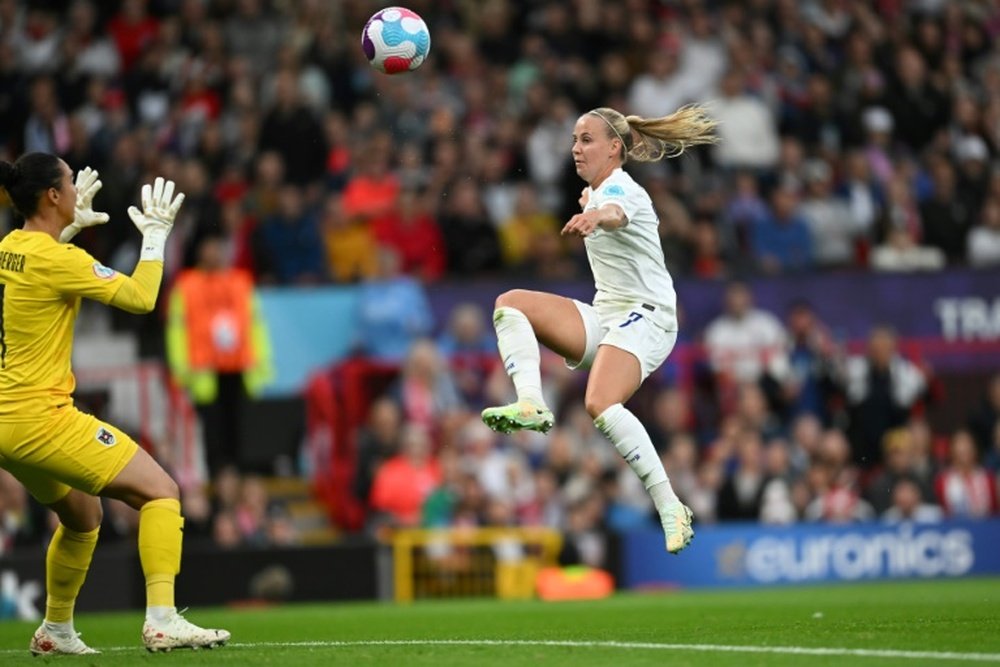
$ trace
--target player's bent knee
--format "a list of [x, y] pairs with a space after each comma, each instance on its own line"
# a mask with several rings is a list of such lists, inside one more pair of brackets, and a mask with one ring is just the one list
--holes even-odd
[[90, 532], [101, 525], [103, 518], [103, 508], [99, 498], [74, 490], [64, 498], [48, 506], [58, 515], [60, 522], [68, 529], [82, 533]]
[[607, 408], [617, 402], [612, 399], [597, 392], [593, 392], [588, 391], [585, 396], [585, 408], [589, 415], [594, 419], [601, 415]]
[[178, 484], [168, 474], [164, 473], [163, 479], [158, 480], [157, 487], [155, 491], [155, 497], [149, 498], [152, 500], [168, 498], [178, 500], [180, 499], [180, 492]]
[[527, 290], [519, 289], [513, 289], [500, 294], [495, 301], [495, 308], [509, 307], [510, 308], [522, 309], [528, 292]]

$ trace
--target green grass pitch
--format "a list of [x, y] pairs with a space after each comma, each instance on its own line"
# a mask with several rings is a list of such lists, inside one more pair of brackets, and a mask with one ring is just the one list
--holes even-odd
[[196, 623], [230, 629], [234, 637], [230, 646], [210, 651], [176, 651], [169, 654], [149, 654], [139, 646], [140, 612], [79, 615], [75, 624], [90, 645], [103, 651], [101, 656], [32, 658], [26, 649], [34, 623], [0, 623], [0, 665], [76, 664], [81, 665], [457, 665], [496, 666], [535, 665], [584, 667], [602, 665], [712, 666], [791, 665], [937, 665], [1000, 664], [1000, 579], [974, 579], [954, 581], [900, 582], [728, 591], [689, 591], [649, 594], [624, 594], [598, 602], [553, 603], [480, 600], [421, 602], [409, 605], [367, 603], [281, 606], [246, 609], [195, 609], [186, 615]]

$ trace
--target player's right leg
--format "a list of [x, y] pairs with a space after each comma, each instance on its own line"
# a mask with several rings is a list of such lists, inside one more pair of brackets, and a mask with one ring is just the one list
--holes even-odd
[[[44, 620], [33, 635], [29, 645], [32, 655], [79, 655], [100, 653], [85, 644], [74, 627], [73, 614], [77, 597], [86, 577], [97, 541], [103, 511], [99, 499], [78, 490], [72, 489], [52, 480], [46, 486], [70, 491], [62, 499], [45, 504], [58, 515], [60, 522], [51, 539], [46, 554], [46, 611]], [[33, 493], [38, 493], [39, 485], [32, 483]]]
[[545, 405], [541, 389], [539, 342], [560, 355], [572, 359], [582, 359], [586, 344], [586, 334], [580, 313], [571, 299], [546, 293], [519, 289], [506, 292], [497, 298], [493, 318], [498, 340], [498, 346], [505, 369], [515, 385], [517, 401], [507, 405], [484, 409], [482, 420], [494, 430], [505, 433], [525, 429], [546, 432], [554, 426], [553, 412]]
[[151, 456], [139, 448], [135, 455], [103, 490], [102, 495], [120, 499], [139, 510], [139, 556], [146, 582], [147, 596], [146, 618], [142, 631], [143, 642], [149, 651], [169, 651], [176, 648], [211, 648], [224, 645], [231, 637], [227, 630], [201, 628], [189, 622], [177, 611], [174, 600], [174, 581], [180, 570], [183, 532], [183, 519], [180, 512], [179, 490], [175, 482]]

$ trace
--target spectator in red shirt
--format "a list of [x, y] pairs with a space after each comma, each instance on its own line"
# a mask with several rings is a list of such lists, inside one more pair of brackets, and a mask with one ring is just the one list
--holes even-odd
[[402, 428], [400, 453], [386, 461], [377, 471], [373, 480], [370, 502], [372, 509], [381, 514], [383, 519], [394, 526], [419, 526], [422, 506], [427, 497], [441, 482], [441, 474], [437, 461], [431, 457], [431, 439], [426, 429], [414, 423], [408, 423]]
[[965, 430], [959, 430], [952, 437], [950, 451], [950, 465], [939, 474], [935, 482], [935, 492], [947, 515], [974, 518], [981, 518], [998, 513], [998, 500], [996, 482], [993, 476], [982, 466], [978, 463], [976, 444], [970, 432]]
[[398, 204], [389, 211], [373, 220], [372, 225], [377, 242], [382, 246], [392, 250], [399, 258], [401, 273], [415, 277], [425, 282], [435, 281], [441, 277], [446, 267], [445, 245], [439, 226], [429, 211], [424, 193], [407, 188], [399, 193]]
[[118, 50], [124, 70], [128, 70], [135, 63], [146, 46], [155, 39], [159, 30], [159, 21], [147, 13], [147, 0], [126, 0], [122, 3], [121, 10], [108, 24], [108, 31], [111, 35]]
[[395, 208], [399, 196], [400, 188], [398, 180], [389, 169], [389, 163], [391, 152], [391, 138], [385, 132], [370, 140], [363, 150], [353, 158], [358, 172], [347, 183], [343, 192], [343, 207], [349, 215], [370, 220], [386, 215]]

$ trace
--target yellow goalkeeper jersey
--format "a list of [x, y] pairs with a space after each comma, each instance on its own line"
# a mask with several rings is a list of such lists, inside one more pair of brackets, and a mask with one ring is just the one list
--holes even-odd
[[131, 278], [104, 266], [83, 249], [71, 244], [61, 244], [46, 233], [14, 230], [0, 242], [0, 421], [26, 421], [43, 411], [72, 402], [75, 380], [71, 368], [74, 326], [83, 296], [109, 304], [121, 286]]

